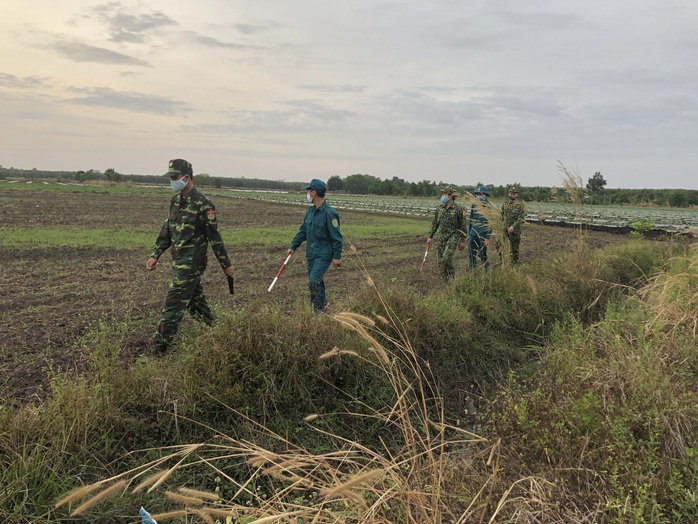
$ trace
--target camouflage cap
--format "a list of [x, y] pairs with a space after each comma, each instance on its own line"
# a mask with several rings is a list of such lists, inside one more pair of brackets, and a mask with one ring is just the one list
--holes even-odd
[[309, 182], [310, 183], [306, 185], [301, 189], [308, 190], [312, 190], [318, 192], [326, 192], [327, 188], [326, 184], [322, 180], [314, 179]]
[[458, 196], [458, 193], [455, 187], [451, 185], [447, 185], [449, 186], [444, 187], [442, 191], [442, 193], [446, 194], [450, 196]]
[[181, 159], [175, 159], [169, 161], [169, 165], [168, 172], [162, 176], [171, 176], [177, 174], [189, 175], [193, 175], [192, 165], [188, 161]]
[[513, 193], [519, 193], [519, 187], [516, 185], [512, 185], [508, 190], [508, 192]]

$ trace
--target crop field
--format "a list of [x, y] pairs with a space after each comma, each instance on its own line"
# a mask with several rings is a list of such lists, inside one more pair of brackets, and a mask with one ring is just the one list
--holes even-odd
[[520, 267], [503, 266], [491, 250], [492, 269], [467, 269], [467, 252], [456, 252], [456, 279], [442, 283], [433, 251], [420, 271], [430, 217], [339, 206], [345, 245], [342, 268], [327, 271], [329, 315], [314, 315], [309, 305], [304, 251], [301, 247], [271, 293], [267, 291], [304, 214], [303, 205], [260, 200], [204, 187], [216, 205], [222, 234], [237, 270], [234, 296], [212, 256], [202, 283], [218, 321], [210, 328], [185, 317], [171, 353], [151, 357], [149, 347], [170, 278], [167, 252], [156, 272], [144, 269], [172, 195], [168, 188], [128, 185], [66, 185], [4, 184], [0, 241], [0, 522], [133, 522], [141, 505], [160, 522], [270, 521], [297, 514], [305, 522], [422, 522], [425, 515], [433, 522], [694, 522], [697, 484], [698, 412], [696, 332], [698, 247], [689, 235], [665, 235], [657, 240], [576, 228], [528, 224], [524, 226]]
[[[0, 231], [0, 398], [30, 399], [34, 394], [41, 397], [49, 380], [58, 371], [81, 372], [92, 328], [102, 322], [120, 322], [129, 329], [121, 355], [127, 364], [146, 352], [149, 339], [156, 326], [170, 276], [167, 252], [156, 272], [146, 272], [145, 264], [166, 214], [171, 193], [165, 189], [134, 187], [69, 186], [8, 184], [0, 197], [3, 221]], [[302, 206], [262, 201], [237, 195], [233, 198], [223, 196], [224, 192], [203, 189], [215, 200], [222, 233], [236, 270], [236, 294], [230, 297], [222, 270], [210, 260], [203, 284], [215, 312], [228, 308], [263, 308], [272, 301], [281, 303], [290, 316], [297, 307], [307, 307], [307, 285], [303, 246], [297, 253], [271, 294], [266, 291], [285, 257], [285, 251], [303, 216]], [[378, 213], [357, 208], [341, 210], [342, 229], [345, 239], [344, 267], [327, 271], [326, 281], [331, 306], [341, 308], [346, 299], [366, 282], [367, 271], [375, 281], [396, 283], [423, 291], [441, 285], [435, 253], [430, 253], [423, 273], [419, 271], [431, 218]], [[523, 263], [567, 250], [577, 237], [573, 230], [533, 225], [524, 227], [521, 258]], [[627, 236], [590, 232], [587, 242], [595, 248], [629, 241]], [[467, 250], [456, 254], [456, 272], [467, 273]], [[193, 329], [193, 322], [186, 318], [182, 330]]]
[[[637, 222], [650, 222], [658, 229], [669, 231], [682, 231], [690, 229], [698, 229], [698, 209], [594, 205], [579, 206], [564, 204], [541, 202], [527, 203], [528, 210], [527, 221], [532, 222], [546, 221], [589, 224], [612, 227], [630, 227]], [[405, 198], [374, 196], [342, 195], [332, 195], [332, 201], [334, 208], [347, 210], [379, 212], [402, 215], [431, 216], [434, 210], [435, 198]], [[212, 194], [286, 204], [305, 205], [304, 194], [269, 191], [233, 191], [217, 189]], [[460, 199], [467, 202], [469, 197], [465, 197]]]

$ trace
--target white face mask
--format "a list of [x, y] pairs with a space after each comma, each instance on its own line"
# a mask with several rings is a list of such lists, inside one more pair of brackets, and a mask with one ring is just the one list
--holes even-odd
[[307, 193], [306, 198], [308, 203], [312, 203], [313, 202], [313, 198], [310, 193]]
[[178, 180], [171, 180], [171, 189], [176, 192], [178, 192], [182, 191], [186, 188], [187, 184], [188, 183], [184, 180], [184, 176]]

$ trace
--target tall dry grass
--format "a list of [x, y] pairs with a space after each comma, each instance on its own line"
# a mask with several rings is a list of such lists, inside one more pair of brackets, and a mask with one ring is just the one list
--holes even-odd
[[[187, 485], [162, 492], [178, 509], [153, 516], [157, 521], [193, 514], [210, 523], [221, 517], [253, 517], [256, 522], [287, 521], [293, 517], [308, 522], [403, 522], [420, 523], [465, 522], [478, 505], [473, 502], [463, 514], [455, 514], [453, 502], [443, 488], [449, 471], [448, 451], [483, 442], [483, 437], [445, 422], [443, 401], [432, 385], [429, 367], [416, 353], [399, 321], [386, 303], [383, 314], [374, 318], [349, 312], [333, 315], [327, 319], [353, 332], [365, 342], [364, 352], [342, 350], [336, 347], [322, 355], [322, 359], [360, 359], [380, 369], [389, 379], [393, 392], [393, 404], [377, 411], [364, 404], [368, 412], [337, 415], [309, 414], [306, 420], [313, 430], [335, 442], [335, 449], [325, 453], [314, 453], [238, 413], [258, 431], [258, 442], [269, 442], [267, 446], [221, 434], [207, 442], [176, 448], [157, 460], [84, 488], [60, 500], [56, 506], [80, 504], [70, 515], [82, 514], [126, 486], [130, 497], [142, 490], [153, 492], [184, 478], [188, 469], [203, 466], [234, 488], [232, 496], [224, 500], [216, 493], [198, 491]], [[373, 418], [376, 427], [384, 427], [390, 439], [379, 439], [382, 445], [370, 446], [332, 432], [331, 424], [339, 415]], [[228, 474], [231, 464], [246, 465], [248, 473], [244, 479]], [[395, 434], [402, 436], [396, 443]]]
[[[322, 318], [353, 334], [351, 350], [335, 347], [320, 356], [325, 360], [347, 361], [354, 358], [380, 371], [392, 385], [392, 403], [378, 410], [354, 395], [351, 401], [364, 408], [361, 413], [309, 413], [305, 419], [309, 429], [333, 444], [321, 452], [311, 450], [288, 435], [275, 432], [231, 407], [223, 406], [256, 430], [254, 441], [210, 430], [216, 436], [209, 441], [159, 450], [161, 457], [123, 473], [97, 482], [58, 501], [57, 506], [70, 508], [72, 516], [93, 515], [108, 498], [120, 494], [141, 503], [143, 495], [158, 496], [159, 506], [168, 509], [153, 516], [159, 521], [189, 519], [194, 522], [226, 522], [227, 517], [238, 522], [380, 522], [438, 523], [501, 522], [604, 522], [604, 495], [598, 484], [608, 485], [608, 479], [584, 462], [591, 455], [589, 437], [575, 435], [572, 424], [584, 423], [597, 432], [595, 396], [585, 394], [568, 402], [561, 391], [547, 397], [563, 374], [558, 372], [540, 387], [544, 396], [528, 398], [518, 390], [510, 397], [511, 429], [500, 423], [502, 441], [494, 437], [490, 441], [447, 421], [441, 393], [436, 389], [430, 366], [418, 354], [408, 336], [411, 321], [400, 318], [369, 277], [369, 285], [378, 299], [380, 315], [344, 312]], [[672, 280], [675, 286], [658, 277], [651, 286], [676, 300], [647, 295], [646, 301], [659, 304], [656, 322], [667, 330], [677, 319], [685, 325], [695, 325], [695, 278], [695, 261], [676, 261], [677, 274], [689, 273], [689, 278]], [[334, 430], [344, 417], [359, 417], [372, 422], [378, 437], [372, 445]], [[568, 378], [572, 381], [585, 369], [582, 351], [572, 347], [567, 350], [581, 352]], [[666, 417], [677, 432], [685, 433], [686, 417]], [[530, 452], [540, 446], [550, 455], [539, 457]], [[560, 460], [555, 444], [562, 443], [564, 460]], [[609, 334], [609, 347], [614, 344], [618, 333]], [[675, 437], [676, 446], [688, 439]], [[516, 461], [524, 455], [531, 462]], [[634, 358], [628, 349], [628, 363]], [[572, 423], [563, 417], [572, 414]]]

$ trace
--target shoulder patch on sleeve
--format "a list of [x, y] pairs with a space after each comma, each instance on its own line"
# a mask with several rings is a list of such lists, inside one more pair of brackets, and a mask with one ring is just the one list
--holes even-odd
[[216, 219], [216, 214], [214, 209], [208, 209], [206, 212], [207, 219], [210, 221], [212, 221]]
[[339, 227], [339, 223], [337, 219], [335, 217], [331, 222], [334, 228], [338, 228]]

